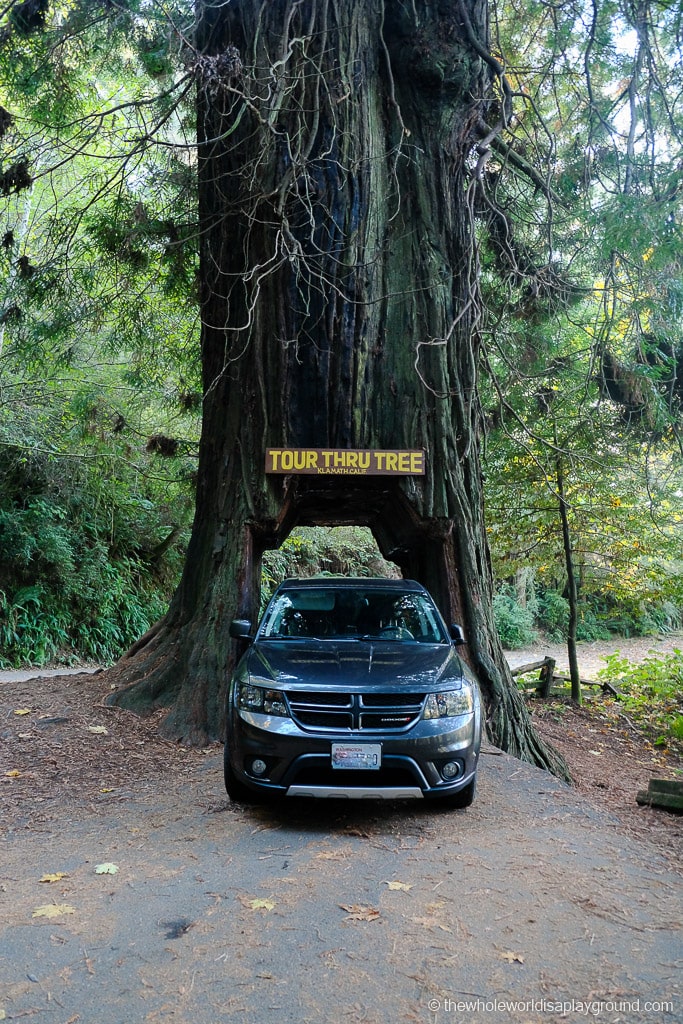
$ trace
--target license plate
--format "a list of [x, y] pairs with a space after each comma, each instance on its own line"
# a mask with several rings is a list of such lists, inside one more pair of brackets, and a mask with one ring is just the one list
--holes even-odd
[[343, 769], [368, 770], [379, 769], [381, 765], [381, 753], [382, 749], [380, 744], [343, 744], [333, 743], [331, 753], [332, 765], [333, 769]]

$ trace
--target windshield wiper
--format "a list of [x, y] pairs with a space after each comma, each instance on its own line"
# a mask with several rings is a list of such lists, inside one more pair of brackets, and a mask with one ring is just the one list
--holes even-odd
[[278, 634], [270, 634], [262, 638], [263, 640], [292, 641], [302, 642], [315, 641], [320, 642], [326, 639], [332, 639], [330, 638], [321, 638], [316, 636], [306, 635]]

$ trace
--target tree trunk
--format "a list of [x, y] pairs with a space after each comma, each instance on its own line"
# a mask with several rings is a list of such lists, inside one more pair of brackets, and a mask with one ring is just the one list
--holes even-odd
[[568, 503], [566, 495], [564, 472], [562, 458], [559, 454], [556, 459], [556, 478], [565, 563], [567, 575], [567, 596], [569, 607], [569, 615], [567, 635], [567, 645], [571, 687], [571, 697], [578, 704], [582, 704], [582, 695], [577, 650], [578, 600], [578, 593], [568, 514]]
[[[471, 197], [475, 127], [495, 101], [487, 47], [487, 9], [481, 0], [453, 3], [341, 0], [206, 0], [198, 4], [196, 46], [202, 333], [204, 408], [195, 521], [185, 571], [167, 616], [113, 670], [125, 688], [113, 699], [130, 707], [169, 704], [166, 732], [198, 742], [219, 732], [224, 691], [237, 651], [226, 635], [230, 618], [257, 616], [261, 554], [299, 524], [355, 523], [372, 527], [383, 554], [428, 587], [448, 620], [461, 622], [468, 638], [466, 656], [482, 682], [491, 738], [511, 752], [563, 773], [564, 765], [535, 736], [495, 634], [492, 616], [492, 580], [485, 534], [479, 452], [482, 418], [477, 392], [479, 294]], [[284, 446], [426, 449], [426, 476], [401, 478], [277, 477], [264, 474], [265, 448]]]

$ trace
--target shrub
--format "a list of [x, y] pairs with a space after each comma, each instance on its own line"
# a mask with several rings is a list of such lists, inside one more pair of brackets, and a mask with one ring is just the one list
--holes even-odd
[[537, 621], [546, 633], [549, 640], [556, 641], [566, 640], [569, 620], [569, 602], [557, 592], [548, 590], [538, 598], [538, 604]]
[[598, 672], [598, 680], [608, 680], [620, 690], [616, 701], [627, 711], [630, 718], [649, 733], [657, 744], [662, 745], [683, 739], [683, 717], [680, 713], [680, 696], [683, 691], [683, 651], [674, 648], [673, 653], [658, 657], [650, 656], [638, 663], [632, 663], [617, 653], [606, 658], [606, 667]]
[[529, 609], [521, 607], [510, 590], [504, 589], [494, 597], [493, 608], [495, 625], [502, 643], [506, 649], [513, 650], [526, 646], [535, 641], [537, 637], [534, 627], [533, 616]]
[[659, 604], [642, 604], [638, 607], [616, 606], [610, 615], [606, 617], [605, 623], [611, 631], [625, 637], [654, 635], [661, 633], [667, 633], [680, 628], [682, 621], [681, 610], [670, 602], [663, 602]]
[[607, 623], [600, 620], [591, 609], [585, 605], [581, 605], [579, 611], [579, 618], [576, 632], [577, 640], [589, 641], [610, 639], [612, 632]]
[[162, 615], [178, 576], [181, 542], [156, 557], [156, 546], [170, 531], [168, 521], [179, 509], [168, 510], [146, 488], [148, 483], [137, 467], [128, 474], [123, 466], [120, 476], [106, 475], [95, 460], [71, 462], [69, 476], [27, 448], [4, 443], [0, 427], [0, 666], [13, 667], [86, 659], [108, 664], [120, 655]]
[[401, 576], [395, 564], [383, 560], [370, 529], [359, 527], [347, 527], [329, 528], [298, 528], [288, 536], [279, 549], [264, 553], [262, 573], [262, 608], [277, 587], [286, 578], [299, 577], [303, 578], [326, 573], [363, 577]]

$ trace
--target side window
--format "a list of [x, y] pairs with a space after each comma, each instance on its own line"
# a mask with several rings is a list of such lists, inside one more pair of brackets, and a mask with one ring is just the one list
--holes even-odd
[[431, 604], [425, 603], [423, 607], [425, 614], [425, 620], [424, 635], [428, 638], [428, 642], [440, 643], [444, 642], [448, 642], [442, 628], [440, 627], [437, 615]]
[[444, 641], [444, 637], [433, 608], [428, 601], [420, 597], [407, 597], [403, 599], [403, 614], [406, 626], [417, 640], [429, 643], [439, 643]]

